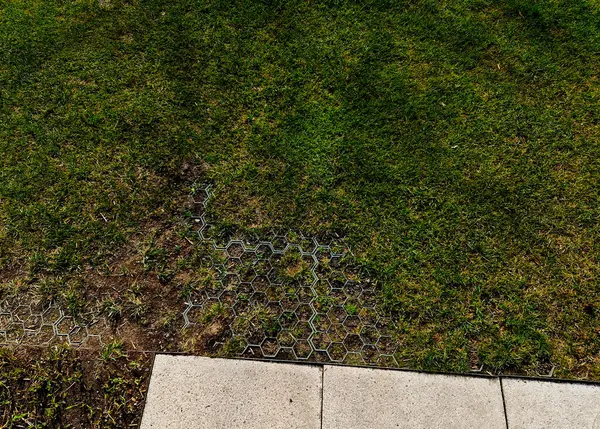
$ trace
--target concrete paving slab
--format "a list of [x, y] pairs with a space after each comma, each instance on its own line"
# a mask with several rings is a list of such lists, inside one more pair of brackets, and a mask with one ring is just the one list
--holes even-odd
[[141, 424], [141, 429], [160, 428], [202, 428], [251, 429], [255, 428], [316, 429], [321, 428], [322, 368], [315, 366], [219, 359], [190, 356], [157, 355], [155, 361], [147, 396], [147, 400]]
[[571, 383], [560, 383], [549, 381], [526, 380], [503, 378], [502, 383], [509, 429], [545, 429], [549, 428], [572, 429], [600, 429], [600, 386], [594, 385]]
[[323, 396], [323, 429], [405, 428], [410, 429], [423, 428], [464, 429], [468, 428], [505, 429], [506, 425], [500, 384], [498, 379], [436, 375], [408, 372], [333, 366], [325, 366]]

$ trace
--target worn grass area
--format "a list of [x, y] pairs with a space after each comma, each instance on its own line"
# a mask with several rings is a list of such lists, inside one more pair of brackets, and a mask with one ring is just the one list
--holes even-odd
[[150, 357], [142, 355], [128, 356], [115, 344], [105, 349], [101, 355], [76, 351], [60, 347], [49, 349], [0, 349], [0, 427], [7, 428], [45, 427], [54, 428], [123, 428], [139, 426], [150, 369]]
[[[130, 297], [132, 312], [144, 301], [144, 272], [158, 279], [152, 297], [178, 288], [181, 278], [174, 274], [186, 245], [162, 246], [164, 233], [183, 241], [182, 200], [194, 178], [215, 182], [219, 199], [214, 211], [222, 227], [274, 226], [311, 232], [336, 231], [347, 235], [358, 259], [378, 282], [387, 311], [395, 320], [403, 357], [417, 368], [465, 371], [475, 362], [497, 371], [523, 372], [557, 365], [556, 375], [600, 379], [599, 119], [600, 5], [596, 0], [486, 0], [334, 2], [306, 1], [238, 1], [235, 5], [206, 1], [4, 1], [0, 3], [0, 276], [4, 289], [38, 288], [49, 297], [63, 301], [74, 311], [107, 297], [95, 294], [104, 274], [112, 273], [114, 295]], [[124, 275], [114, 281], [117, 267]]]

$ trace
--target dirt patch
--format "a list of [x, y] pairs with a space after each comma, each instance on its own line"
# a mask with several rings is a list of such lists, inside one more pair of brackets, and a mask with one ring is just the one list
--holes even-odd
[[102, 353], [58, 347], [48, 348], [0, 348], [0, 427], [19, 428], [26, 427], [71, 428], [116, 428], [137, 427], [141, 420], [145, 395], [151, 368], [151, 355], [142, 353], [125, 353], [117, 349], [106, 350]]

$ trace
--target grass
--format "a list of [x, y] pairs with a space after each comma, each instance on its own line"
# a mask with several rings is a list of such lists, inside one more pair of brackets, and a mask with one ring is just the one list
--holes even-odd
[[595, 0], [299, 1], [239, 1], [234, 5], [208, 1], [41, 1], [3, 0], [0, 7], [0, 275], [3, 290], [36, 286], [77, 312], [97, 299], [88, 274], [119, 270], [129, 277], [126, 296], [109, 304], [116, 317], [130, 309], [140, 321], [148, 319], [143, 297], [154, 296], [138, 285], [145, 272], [158, 278], [163, 288], [181, 281], [175, 269], [187, 264], [181, 245], [169, 248], [160, 239], [165, 230], [181, 235], [182, 200], [195, 178], [215, 183], [219, 200], [213, 210], [222, 230], [255, 226], [345, 234], [358, 260], [378, 282], [386, 309], [395, 320], [404, 358], [417, 368], [467, 371], [474, 361], [496, 371], [521, 372], [557, 366], [556, 376], [600, 379], [599, 118], [600, 6]]

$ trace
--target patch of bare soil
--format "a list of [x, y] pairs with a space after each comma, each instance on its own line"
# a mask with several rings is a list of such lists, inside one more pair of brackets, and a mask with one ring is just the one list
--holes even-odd
[[142, 353], [126, 353], [115, 350], [101, 354], [93, 351], [75, 350], [59, 346], [50, 348], [0, 348], [0, 427], [15, 428], [37, 427], [60, 428], [118, 428], [137, 427], [141, 420], [146, 390], [151, 368], [151, 355]]

